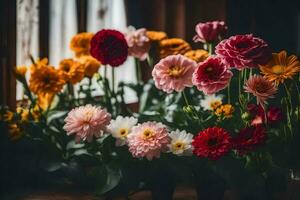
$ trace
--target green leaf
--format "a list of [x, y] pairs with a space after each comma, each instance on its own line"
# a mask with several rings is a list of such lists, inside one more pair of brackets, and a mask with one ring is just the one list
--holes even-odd
[[47, 117], [47, 124], [50, 124], [53, 120], [61, 118], [65, 116], [68, 112], [69, 111], [52, 111], [51, 113], [50, 111]]
[[119, 183], [121, 178], [121, 171], [118, 169], [114, 169], [108, 166], [105, 166], [106, 174], [107, 174], [106, 179], [106, 180], [103, 186], [96, 191], [97, 195], [102, 195], [110, 191], [116, 187]]

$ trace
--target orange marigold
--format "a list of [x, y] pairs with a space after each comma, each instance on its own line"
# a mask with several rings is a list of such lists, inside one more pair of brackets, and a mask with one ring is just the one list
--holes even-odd
[[79, 60], [79, 62], [83, 64], [84, 68], [84, 72], [85, 76], [89, 77], [90, 78], [96, 73], [97, 73], [101, 65], [101, 63], [97, 60], [94, 58], [90, 56], [82, 56]]
[[198, 50], [191, 50], [185, 53], [184, 56], [185, 56], [197, 62], [202, 62], [207, 58], [209, 57], [209, 53], [207, 51], [200, 49], [196, 49]]
[[91, 40], [94, 35], [93, 33], [86, 32], [80, 33], [79, 33], [72, 37], [70, 44], [70, 48], [73, 52], [74, 51], [76, 57], [79, 57], [83, 55], [90, 55], [89, 51], [90, 49], [90, 44]]
[[147, 31], [146, 33], [148, 38], [152, 41], [160, 41], [167, 38], [167, 34], [165, 32], [151, 31]]
[[72, 59], [63, 59], [59, 64], [59, 71], [60, 69], [66, 81], [70, 82], [71, 84], [75, 84], [81, 81], [84, 77], [84, 66], [80, 63]]
[[191, 50], [191, 48], [189, 44], [185, 41], [179, 38], [171, 38], [169, 39], [165, 39], [161, 41], [160, 40], [159, 47], [159, 53], [161, 58], [168, 57], [166, 56], [180, 54], [184, 55], [187, 51]]

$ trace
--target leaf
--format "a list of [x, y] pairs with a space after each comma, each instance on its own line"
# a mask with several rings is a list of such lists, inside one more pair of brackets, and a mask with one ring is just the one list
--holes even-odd
[[46, 165], [45, 170], [49, 172], [53, 172], [58, 170], [63, 166], [62, 163], [63, 162], [52, 162], [54, 163], [50, 163], [47, 167]]
[[74, 149], [78, 149], [83, 147], [86, 145], [83, 143], [76, 143], [75, 141], [71, 141], [67, 144], [66, 148], [67, 150]]
[[118, 169], [114, 169], [108, 166], [105, 166], [107, 177], [106, 175], [106, 180], [104, 184], [100, 189], [96, 191], [97, 195], [102, 195], [110, 191], [116, 187], [119, 183], [121, 178], [121, 171]]
[[47, 119], [47, 124], [50, 124], [53, 120], [64, 117], [68, 112], [69, 111], [53, 111], [49, 113]]

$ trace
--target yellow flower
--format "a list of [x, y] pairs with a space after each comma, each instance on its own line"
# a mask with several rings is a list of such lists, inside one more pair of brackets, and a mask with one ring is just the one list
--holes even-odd
[[160, 40], [159, 47], [160, 51], [159, 52], [161, 58], [168, 57], [166, 56], [180, 54], [184, 55], [185, 53], [191, 49], [190, 45], [185, 41], [179, 38], [173, 38], [169, 39], [165, 39], [161, 41]]
[[196, 49], [198, 50], [191, 50], [185, 53], [184, 56], [185, 56], [197, 62], [203, 62], [207, 58], [209, 57], [209, 53], [207, 51], [200, 49]]
[[101, 63], [94, 58], [90, 56], [82, 56], [79, 60], [79, 62], [83, 64], [84, 68], [85, 77], [86, 76], [90, 78], [93, 77], [94, 74], [97, 73], [100, 67]]
[[90, 44], [91, 40], [94, 35], [93, 33], [86, 32], [80, 33], [72, 37], [70, 44], [70, 48], [73, 52], [74, 51], [76, 57], [79, 57], [83, 55], [90, 55], [89, 51], [90, 49]]
[[22, 131], [20, 125], [19, 125], [15, 123], [11, 124], [9, 124], [8, 127], [9, 136], [11, 140], [16, 140], [20, 138], [21, 138], [22, 134]]
[[21, 118], [21, 122], [25, 123], [29, 121], [29, 115], [30, 117], [29, 112], [29, 110], [28, 109], [24, 109], [19, 107], [20, 108], [20, 112], [18, 109], [17, 112], [19, 113]]
[[233, 114], [234, 110], [234, 107], [230, 104], [226, 104], [222, 105], [216, 108], [215, 113], [219, 118], [231, 118]]
[[31, 109], [30, 108], [30, 113], [32, 117], [35, 122], [38, 122], [41, 116], [41, 112], [38, 105], [35, 105], [35, 107]]
[[39, 94], [38, 97], [38, 102], [37, 102], [40, 108], [44, 110], [47, 110], [48, 108], [51, 104], [53, 100], [55, 95], [52, 93], [47, 93], [45, 94]]
[[84, 66], [80, 63], [72, 59], [63, 59], [59, 64], [59, 68], [62, 72], [62, 73], [65, 78], [67, 82], [68, 80], [71, 84], [75, 84], [81, 81], [84, 77]]
[[7, 122], [12, 121], [13, 117], [14, 117], [14, 113], [10, 111], [6, 111], [6, 112], [3, 116], [3, 120]]
[[284, 82], [284, 80], [288, 79], [292, 79], [293, 76], [299, 72], [300, 72], [300, 63], [297, 57], [294, 55], [287, 56], [287, 52], [286, 51], [282, 51], [278, 53], [273, 53], [272, 56], [271, 60], [265, 65], [260, 65], [260, 68], [261, 72], [264, 76], [264, 78], [270, 81], [275, 83], [276, 86], [280, 85], [279, 84]]
[[165, 32], [151, 31], [147, 31], [147, 33], [146, 33], [148, 38], [152, 41], [160, 41], [167, 38], [167, 34]]
[[27, 71], [27, 67], [25, 66], [19, 66], [15, 68], [15, 73], [17, 77], [25, 77]]
[[57, 71], [54, 67], [50, 66], [42, 66], [44, 67], [40, 67], [32, 68], [31, 75], [29, 82], [29, 87], [32, 92], [36, 94], [43, 94], [50, 93], [55, 94], [61, 91], [65, 83], [65, 80], [64, 80], [62, 75], [58, 69]]

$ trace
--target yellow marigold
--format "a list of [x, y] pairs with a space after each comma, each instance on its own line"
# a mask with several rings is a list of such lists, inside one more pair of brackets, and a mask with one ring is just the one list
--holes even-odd
[[292, 79], [293, 76], [299, 72], [300, 72], [300, 63], [297, 57], [294, 55], [287, 56], [287, 52], [285, 51], [280, 51], [282, 52], [272, 54], [272, 57], [269, 62], [265, 65], [261, 65], [260, 68], [261, 72], [264, 76], [264, 78], [270, 81], [276, 83], [274, 84], [278, 86], [279, 84], [284, 82], [284, 80], [288, 79]]
[[86, 76], [92, 78], [94, 74], [97, 73], [101, 65], [101, 63], [94, 58], [90, 56], [82, 56], [79, 60], [79, 62], [83, 64], [84, 68], [85, 77]]
[[28, 109], [20, 107], [17, 107], [16, 111], [18, 111], [16, 112], [20, 115], [21, 119], [21, 122], [25, 123], [29, 121], [29, 118], [30, 114]]
[[230, 104], [226, 104], [222, 105], [216, 108], [215, 113], [219, 118], [231, 118], [233, 114], [234, 110], [234, 107]]
[[197, 62], [203, 62], [207, 58], [209, 57], [209, 53], [207, 51], [200, 49], [196, 49], [198, 50], [191, 50], [185, 53], [184, 56], [185, 56]]
[[55, 94], [61, 91], [65, 83], [65, 81], [60, 71], [51, 66], [45, 66], [43, 67], [39, 67], [33, 68], [31, 72], [31, 76], [29, 82], [29, 87], [32, 92], [36, 94], [40, 94], [51, 93]]
[[8, 130], [9, 136], [11, 140], [16, 140], [20, 138], [21, 138], [22, 134], [22, 130], [19, 124], [13, 123], [14, 124], [9, 124], [8, 126]]
[[[55, 95], [52, 93], [47, 93], [45, 94], [39, 94], [38, 97], [38, 102], [37, 102], [39, 106], [42, 110], [47, 110], [48, 108], [51, 104], [53, 100]], [[38, 107], [36, 108], [36, 112], [37, 110], [39, 114], [40, 113]], [[33, 112], [34, 114], [35, 112], [35, 111]], [[37, 116], [33, 117], [34, 118]]]
[[189, 44], [185, 41], [179, 38], [171, 38], [169, 39], [165, 39], [161, 41], [160, 40], [159, 47], [160, 51], [159, 52], [161, 58], [168, 57], [166, 56], [180, 54], [184, 55], [187, 51], [191, 50], [191, 48]]
[[41, 111], [38, 105], [34, 105], [36, 106], [30, 109], [30, 113], [34, 121], [37, 122], [40, 120], [41, 115]]
[[59, 64], [59, 68], [62, 72], [63, 76], [64, 76], [66, 81], [68, 81], [72, 84], [75, 84], [81, 81], [84, 77], [84, 66], [80, 63], [72, 59], [63, 59]]
[[215, 101], [211, 103], [210, 106], [213, 110], [215, 110], [220, 106], [222, 105], [222, 102], [220, 101]]
[[15, 73], [17, 77], [25, 77], [27, 71], [27, 67], [25, 66], [19, 66], [15, 68]]
[[70, 49], [75, 52], [75, 56], [78, 57], [82, 56], [83, 55], [91, 55], [89, 54], [90, 46], [90, 42], [92, 38], [94, 35], [93, 33], [85, 32], [75, 35], [71, 40], [70, 45]]
[[148, 38], [152, 41], [160, 41], [167, 38], [167, 34], [165, 32], [151, 31], [147, 31], [146, 34]]
[[7, 122], [12, 121], [13, 117], [14, 117], [14, 113], [10, 111], [6, 111], [6, 112], [3, 116], [3, 120]]

